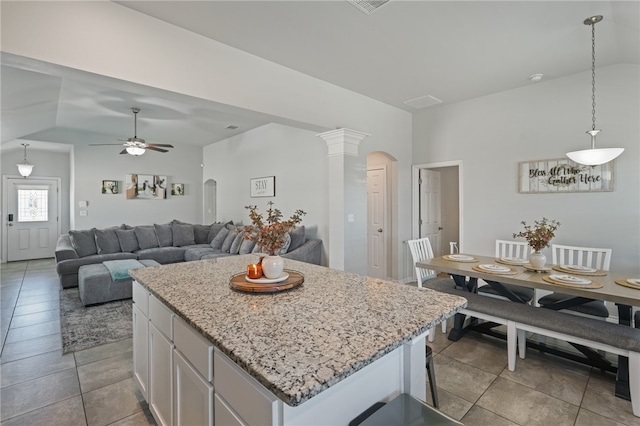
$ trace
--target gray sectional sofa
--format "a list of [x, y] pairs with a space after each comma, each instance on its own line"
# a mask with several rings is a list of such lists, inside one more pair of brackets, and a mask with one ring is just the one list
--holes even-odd
[[[131, 259], [144, 260], [154, 260], [161, 264], [166, 264], [259, 252], [260, 248], [250, 241], [242, 239], [242, 228], [234, 226], [232, 222], [207, 225], [191, 224], [175, 220], [170, 223], [134, 227], [122, 225], [104, 229], [72, 230], [58, 238], [55, 252], [56, 268], [62, 288], [78, 287], [78, 269], [84, 265], [99, 264], [107, 260]], [[283, 250], [282, 257], [316, 264], [321, 264], [322, 241], [318, 239], [306, 239], [305, 226], [299, 226], [290, 232], [290, 245]]]

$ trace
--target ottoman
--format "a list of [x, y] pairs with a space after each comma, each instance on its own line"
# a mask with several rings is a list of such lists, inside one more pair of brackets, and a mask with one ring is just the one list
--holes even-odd
[[[130, 279], [116, 282], [112, 281], [110, 272], [104, 264], [98, 264], [84, 265], [79, 268], [78, 275], [79, 296], [84, 306], [130, 298], [132, 297], [132, 280]], [[146, 267], [155, 266], [161, 266], [157, 261], [148, 259], [138, 261]]]

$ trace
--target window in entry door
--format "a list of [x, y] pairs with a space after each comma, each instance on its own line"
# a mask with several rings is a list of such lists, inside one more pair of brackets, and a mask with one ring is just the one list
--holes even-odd
[[18, 189], [18, 222], [25, 222], [48, 221], [48, 189]]

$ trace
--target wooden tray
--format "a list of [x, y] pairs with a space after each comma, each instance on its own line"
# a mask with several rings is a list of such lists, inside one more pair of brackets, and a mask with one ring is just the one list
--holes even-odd
[[304, 274], [290, 270], [284, 270], [289, 274], [289, 278], [284, 281], [277, 283], [251, 283], [245, 280], [246, 273], [244, 272], [233, 275], [230, 280], [230, 287], [237, 291], [251, 293], [274, 293], [292, 289], [301, 285], [304, 281]]
[[553, 279], [549, 276], [542, 276], [543, 280], [549, 283], [556, 285], [568, 287], [579, 288], [594, 289], [603, 287], [602, 283], [592, 280], [590, 284], [587, 285], [583, 284], [573, 284], [560, 281]]
[[569, 274], [587, 276], [606, 276], [608, 271], [598, 270], [591, 272], [583, 272], [571, 269], [568, 269], [564, 268], [560, 265], [554, 265], [553, 268], [555, 270], [562, 273]]

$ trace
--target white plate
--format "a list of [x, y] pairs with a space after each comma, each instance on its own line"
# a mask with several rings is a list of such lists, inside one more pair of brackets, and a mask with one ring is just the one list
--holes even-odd
[[634, 278], [630, 279], [627, 279], [626, 281], [631, 284], [636, 285], [640, 285], [640, 279]]
[[560, 266], [564, 269], [571, 270], [582, 272], [595, 272], [598, 271], [594, 268], [592, 268], [580, 265], [562, 265]]
[[289, 274], [287, 272], [283, 272], [281, 276], [277, 278], [272, 279], [264, 278], [266, 277], [256, 279], [252, 279], [248, 277], [245, 275], [245, 279], [247, 282], [256, 283], [264, 283], [262, 284], [276, 283], [284, 281], [289, 278]]
[[506, 272], [510, 271], [510, 268], [504, 266], [493, 264], [482, 264], [477, 266], [479, 267], [479, 268], [487, 271], [498, 272]]
[[550, 275], [551, 279], [566, 283], [575, 284], [580, 284], [587, 285], [591, 283], [591, 280], [586, 279], [569, 275]]
[[449, 259], [456, 260], [464, 260], [466, 261], [475, 259], [472, 256], [456, 254], [452, 254], [447, 256]]
[[511, 257], [504, 257], [500, 260], [507, 262], [522, 264], [528, 263], [528, 260], [526, 259]]

